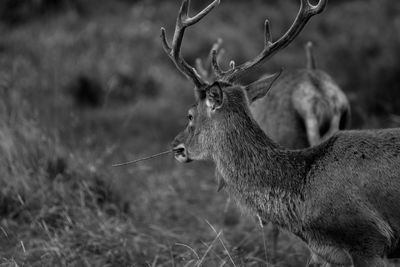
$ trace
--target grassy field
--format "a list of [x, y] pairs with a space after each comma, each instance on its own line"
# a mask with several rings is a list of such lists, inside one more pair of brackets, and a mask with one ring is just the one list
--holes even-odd
[[[263, 230], [255, 220], [228, 204], [226, 193], [218, 193], [212, 165], [208, 163], [177, 164], [171, 155], [122, 168], [111, 168], [112, 164], [166, 150], [177, 132], [184, 126], [186, 111], [193, 101], [192, 84], [179, 74], [162, 50], [159, 35], [160, 26], [164, 26], [171, 37], [179, 1], [83, 1], [70, 1], [80, 5], [65, 4], [59, 9], [44, 12], [42, 7], [22, 15], [22, 19], [7, 19], [0, 24], [0, 216], [0, 266], [266, 266], [271, 258], [270, 225]], [[244, 80], [251, 81], [263, 73], [275, 71], [280, 68], [297, 68], [305, 66], [304, 43], [309, 40], [315, 41], [319, 66], [331, 73], [351, 99], [353, 111], [353, 129], [399, 126], [400, 99], [398, 74], [400, 70], [400, 5], [388, 0], [372, 1], [338, 1], [330, 5], [324, 14], [314, 18], [291, 46]], [[225, 1], [203, 21], [187, 32], [183, 49], [186, 58], [192, 63], [197, 56], [205, 57], [214, 41], [221, 36], [224, 40], [226, 66], [231, 58], [241, 62], [255, 55], [262, 47], [262, 26], [265, 18], [270, 18], [273, 36], [279, 36], [290, 24], [296, 13], [298, 1]], [[276, 266], [304, 266], [310, 252], [301, 242], [288, 233], [282, 233], [279, 240]], [[194, 1], [194, 10], [203, 7], [207, 1]]]

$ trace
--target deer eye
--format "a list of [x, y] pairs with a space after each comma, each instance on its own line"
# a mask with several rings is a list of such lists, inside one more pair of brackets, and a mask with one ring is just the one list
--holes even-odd
[[192, 121], [193, 119], [193, 115], [189, 114], [188, 113], [188, 117], [187, 115], [189, 121]]

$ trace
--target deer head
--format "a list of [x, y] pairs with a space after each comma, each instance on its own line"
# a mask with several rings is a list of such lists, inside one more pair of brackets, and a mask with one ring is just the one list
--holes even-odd
[[177, 19], [171, 47], [166, 38], [165, 28], [161, 28], [161, 37], [164, 50], [181, 72], [194, 83], [196, 103], [188, 112], [188, 126], [175, 139], [172, 144], [176, 159], [181, 162], [187, 162], [194, 160], [212, 159], [214, 147], [224, 134], [233, 131], [242, 124], [252, 118], [248, 106], [249, 102], [253, 101], [267, 93], [270, 87], [265, 85], [270, 83], [271, 78], [275, 78], [279, 75], [275, 75], [260, 80], [247, 86], [243, 86], [237, 83], [238, 79], [263, 61], [267, 59], [291, 43], [300, 32], [311, 17], [322, 12], [328, 0], [320, 0], [317, 5], [311, 5], [308, 0], [300, 0], [300, 9], [293, 23], [287, 32], [274, 43], [270, 33], [269, 20], [264, 21], [264, 48], [255, 58], [237, 66], [232, 60], [227, 71], [222, 70], [218, 63], [218, 57], [219, 45], [212, 49], [212, 67], [215, 77], [214, 81], [208, 81], [198, 74], [195, 68], [189, 65], [183, 58], [180, 53], [183, 38], [186, 28], [198, 22], [220, 3], [220, 0], [215, 0], [204, 9], [193, 17], [189, 17], [190, 0], [183, 0]]
[[188, 112], [188, 124], [185, 130], [180, 133], [175, 139], [172, 144], [175, 154], [176, 159], [181, 162], [188, 162], [192, 160], [200, 160], [211, 159], [216, 152], [217, 146], [214, 144], [221, 144], [226, 138], [227, 134], [234, 133], [239, 124], [246, 119], [251, 118], [247, 97], [241, 86], [234, 86], [217, 81], [203, 89], [202, 97], [198, 99], [197, 103], [190, 108]]

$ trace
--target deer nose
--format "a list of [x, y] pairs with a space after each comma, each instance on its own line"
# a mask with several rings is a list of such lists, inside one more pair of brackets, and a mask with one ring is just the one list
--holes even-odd
[[184, 153], [185, 151], [185, 147], [183, 143], [179, 143], [181, 144], [174, 145], [172, 150], [176, 153]]
[[187, 150], [186, 152], [185, 145], [182, 143], [179, 144], [174, 146], [172, 150], [173, 150], [175, 155], [175, 159], [182, 163], [185, 163], [190, 161], [187, 155]]

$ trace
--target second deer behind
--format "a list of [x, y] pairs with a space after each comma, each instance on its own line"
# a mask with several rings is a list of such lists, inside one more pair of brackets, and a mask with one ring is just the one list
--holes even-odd
[[267, 97], [263, 97], [255, 101], [251, 106], [251, 110], [254, 117], [264, 131], [275, 141], [288, 148], [303, 148], [316, 145], [330, 137], [337, 131], [347, 128], [350, 120], [350, 109], [349, 102], [343, 92], [334, 80], [325, 72], [317, 68], [312, 51], [312, 43], [310, 42], [305, 45], [307, 57], [307, 68], [290, 71], [285, 71], [272, 87]]

